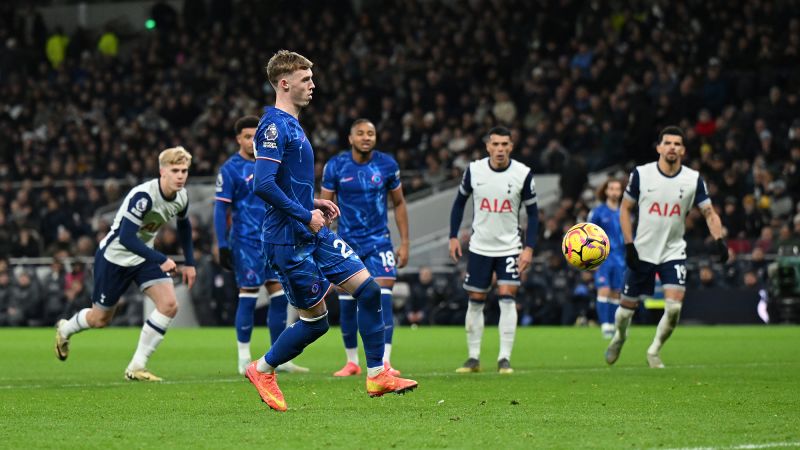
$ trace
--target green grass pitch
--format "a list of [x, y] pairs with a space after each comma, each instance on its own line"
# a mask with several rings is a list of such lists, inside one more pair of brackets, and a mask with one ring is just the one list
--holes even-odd
[[[497, 328], [486, 328], [480, 374], [454, 374], [466, 356], [465, 334], [461, 327], [397, 329], [392, 362], [407, 376], [418, 380], [421, 387], [406, 396], [389, 395], [371, 400], [365, 393], [365, 376], [337, 379], [329, 375], [345, 362], [339, 329], [334, 328], [296, 360], [313, 370], [309, 375], [283, 374], [278, 377], [290, 409], [286, 414], [275, 413], [261, 403], [252, 385], [235, 373], [236, 357], [234, 329], [172, 329], [151, 361], [150, 368], [166, 380], [161, 384], [124, 382], [122, 374], [138, 340], [138, 328], [95, 329], [72, 337], [70, 360], [61, 363], [53, 356], [53, 329], [0, 329], [0, 448], [298, 448], [648, 448], [800, 448], [800, 327], [679, 327], [662, 352], [666, 370], [647, 369], [644, 355], [655, 331], [652, 327], [634, 326], [618, 364], [609, 369], [603, 361], [605, 342], [596, 328], [519, 328], [512, 362], [516, 372], [511, 376], [496, 374]], [[266, 342], [267, 331], [257, 330], [253, 343]], [[254, 344], [254, 355], [264, 350]]]

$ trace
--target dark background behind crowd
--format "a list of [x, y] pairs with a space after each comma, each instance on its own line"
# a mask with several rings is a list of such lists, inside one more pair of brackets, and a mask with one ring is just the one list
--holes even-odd
[[[48, 324], [89, 300], [91, 269], [71, 262], [74, 256], [91, 257], [109, 225], [94, 212], [120, 199], [130, 186], [157, 175], [156, 153], [169, 146], [183, 145], [193, 153], [192, 177], [211, 177], [234, 150], [233, 122], [242, 115], [256, 113], [275, 98], [262, 70], [268, 57], [281, 47], [295, 50], [315, 61], [315, 100], [300, 118], [317, 152], [317, 172], [329, 157], [346, 147], [349, 124], [363, 116], [377, 123], [379, 148], [394, 154], [403, 172], [405, 192], [410, 193], [456, 181], [468, 162], [483, 155], [482, 133], [499, 123], [512, 129], [516, 158], [540, 173], [560, 173], [561, 203], [542, 212], [537, 263], [525, 276], [522, 322], [570, 323], [589, 314], [593, 286], [590, 277], [566, 269], [558, 249], [564, 227], [586, 218], [594, 200], [587, 186], [588, 173], [603, 170], [624, 175], [635, 164], [655, 159], [654, 140], [661, 127], [678, 123], [687, 133], [685, 163], [702, 172], [727, 231], [733, 262], [720, 268], [701, 260], [689, 279], [699, 287], [760, 285], [765, 279], [765, 260], [782, 246], [800, 244], [800, 99], [800, 1], [693, 1], [617, 2], [478, 0], [465, 2], [407, 1], [365, 2], [359, 12], [344, 0], [275, 2], [213, 0], [187, 1], [180, 12], [161, 2], [152, 8], [155, 30], [115, 28], [64, 30], [46, 23], [35, 8], [0, 5], [0, 257], [0, 324]], [[411, 274], [407, 321], [449, 321], [463, 298], [457, 271]], [[195, 218], [195, 240], [206, 277], [204, 296], [217, 289], [219, 308], [212, 305], [207, 315], [228, 320], [224, 285], [233, 281], [213, 263], [211, 225]], [[693, 210], [687, 219], [689, 255], [707, 255], [708, 234], [702, 217]], [[28, 267], [7, 265], [9, 258], [52, 257], [47, 276], [38, 276]], [[157, 243], [166, 253], [179, 253], [175, 231], [167, 227]]]

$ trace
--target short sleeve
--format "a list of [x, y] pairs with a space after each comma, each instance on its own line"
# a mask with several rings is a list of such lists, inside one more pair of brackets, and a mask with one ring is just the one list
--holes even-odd
[[327, 191], [336, 192], [337, 190], [336, 159], [331, 159], [324, 165], [321, 187]]
[[279, 163], [282, 161], [283, 155], [286, 148], [288, 133], [283, 123], [270, 119], [264, 121], [259, 127], [256, 135], [254, 138], [254, 147], [257, 159], [261, 159], [270, 160]]
[[697, 185], [695, 195], [694, 205], [700, 207], [711, 203], [711, 200], [708, 194], [708, 190], [705, 182], [701, 176], [698, 176]]
[[400, 171], [399, 167], [397, 163], [393, 158], [389, 158], [390, 163], [388, 168], [389, 174], [386, 175], [387, 182], [386, 184], [389, 190], [393, 190], [398, 188], [401, 184]]
[[153, 202], [150, 196], [145, 192], [136, 192], [131, 198], [126, 206], [126, 209], [123, 216], [138, 226], [141, 226], [145, 214], [151, 210]]
[[227, 165], [223, 165], [217, 177], [215, 191], [215, 199], [225, 202], [231, 203], [234, 197], [235, 186], [234, 185], [234, 179], [230, 174], [229, 170], [227, 170]]
[[522, 203], [527, 207], [536, 204], [538, 200], [535, 189], [535, 183], [533, 175], [533, 171], [529, 170], [524, 182], [522, 189]]
[[638, 203], [639, 196], [640, 192], [640, 188], [639, 177], [638, 169], [634, 169], [630, 174], [628, 183], [624, 193], [624, 197], [631, 201]]
[[463, 195], [469, 197], [473, 191], [471, 183], [471, 176], [470, 167], [468, 166], [463, 175], [461, 183], [459, 187], [459, 192]]

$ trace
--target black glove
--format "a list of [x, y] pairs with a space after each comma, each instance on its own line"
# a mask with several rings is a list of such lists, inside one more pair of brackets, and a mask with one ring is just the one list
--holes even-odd
[[639, 266], [640, 262], [639, 256], [634, 244], [632, 243], [626, 243], [625, 246], [626, 253], [625, 260], [629, 268], [633, 269], [635, 270]]
[[728, 247], [726, 242], [721, 237], [715, 241], [716, 250], [719, 257], [719, 262], [724, 264], [728, 261], [729, 257]]
[[231, 250], [227, 247], [220, 247], [219, 250], [219, 265], [226, 270], [233, 271], [234, 267], [233, 266], [233, 259]]

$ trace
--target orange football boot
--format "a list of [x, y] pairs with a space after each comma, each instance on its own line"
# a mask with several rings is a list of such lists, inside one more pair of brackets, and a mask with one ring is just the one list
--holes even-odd
[[367, 377], [366, 382], [367, 391], [370, 397], [378, 397], [388, 393], [404, 394], [404, 393], [414, 390], [418, 385], [416, 381], [393, 376], [385, 370], [373, 377]]
[[334, 372], [333, 376], [340, 377], [345, 377], [349, 376], [360, 375], [362, 371], [359, 365], [352, 362], [348, 361], [344, 367], [338, 371]]
[[277, 411], [284, 412], [288, 409], [283, 395], [277, 383], [277, 375], [274, 373], [264, 373], [258, 372], [256, 366], [258, 361], [253, 361], [246, 368], [245, 375], [256, 388], [262, 400], [271, 408]]

